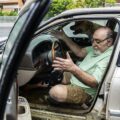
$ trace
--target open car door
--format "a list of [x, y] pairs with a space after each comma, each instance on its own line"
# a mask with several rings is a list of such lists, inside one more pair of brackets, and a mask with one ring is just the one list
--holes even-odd
[[[16, 94], [13, 94], [14, 102], [13, 102], [10, 98], [8, 102], [7, 100], [13, 84], [16, 79], [15, 80], [16, 71], [20, 61], [21, 61], [22, 57], [21, 57], [24, 53], [30, 41], [31, 36], [33, 35], [37, 27], [40, 23], [46, 12], [47, 12], [50, 1], [51, 0], [28, 0], [25, 5], [21, 11], [17, 20], [8, 38], [6, 46], [3, 54], [0, 72], [0, 112], [0, 120], [6, 119], [5, 120], [11, 119], [12, 120], [17, 120], [17, 94], [17, 89], [13, 89], [13, 92], [16, 93]], [[7, 103], [12, 106], [12, 110], [10, 107], [9, 110], [10, 110], [9, 113], [5, 113], [5, 108], [8, 107], [9, 107]]]

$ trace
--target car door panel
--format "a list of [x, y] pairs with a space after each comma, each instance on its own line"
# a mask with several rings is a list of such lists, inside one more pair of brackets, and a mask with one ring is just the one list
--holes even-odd
[[[0, 112], [1, 110], [0, 116], [0, 120], [3, 120], [4, 112], [6, 104], [7, 99], [13, 82], [13, 78], [15, 77], [16, 72], [15, 72], [19, 63], [21, 59], [21, 56], [24, 52], [26, 48], [29, 43], [30, 39], [36, 28], [39, 23], [40, 25], [40, 22], [44, 16], [48, 9], [48, 8], [50, 1], [48, 0], [32, 0], [31, 4], [28, 9], [24, 12], [23, 12], [22, 16], [25, 13], [27, 13], [25, 18], [23, 21], [19, 21], [21, 14], [20, 16], [16, 22], [16, 23], [13, 28], [9, 36], [8, 41], [6, 45], [5, 50], [3, 56], [2, 64], [1, 67], [1, 71], [0, 90]], [[19, 29], [16, 28], [18, 28], [17, 24], [21, 25], [19, 24], [22, 23], [21, 26], [19, 26]], [[17, 35], [15, 32], [17, 31], [14, 29], [17, 29], [18, 30]], [[20, 46], [26, 46], [24, 49]], [[9, 40], [12, 36], [12, 38], [9, 42]], [[36, 11], [40, 11], [41, 12], [36, 12]], [[39, 19], [35, 19], [39, 17]]]

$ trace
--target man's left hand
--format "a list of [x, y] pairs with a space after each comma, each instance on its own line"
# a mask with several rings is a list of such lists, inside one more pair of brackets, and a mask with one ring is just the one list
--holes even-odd
[[75, 66], [76, 66], [73, 62], [68, 52], [67, 53], [67, 58], [65, 59], [57, 57], [55, 59], [53, 62], [52, 66], [54, 67], [54, 70], [66, 71], [71, 72], [73, 71]]

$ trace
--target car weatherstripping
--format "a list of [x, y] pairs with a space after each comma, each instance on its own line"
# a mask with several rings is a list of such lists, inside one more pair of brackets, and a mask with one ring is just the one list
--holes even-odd
[[[119, 59], [120, 43], [119, 39], [120, 35], [120, 20], [119, 22], [120, 8], [94, 8], [71, 10], [66, 11], [48, 20], [41, 22], [47, 13], [48, 8], [50, 5], [50, 0], [28, 0], [25, 5], [21, 11], [18, 18], [15, 23], [7, 40], [1, 43], [1, 49], [0, 90], [0, 120], [9, 120], [7, 119], [16, 120], [39, 120], [43, 119], [56, 120], [65, 120], [63, 119], [71, 120], [100, 120], [104, 119], [111, 120], [119, 119], [120, 115], [119, 109], [120, 105], [119, 88], [120, 84], [119, 80], [120, 76]], [[89, 99], [81, 103], [69, 102], [71, 101], [67, 99], [72, 97], [72, 101], [80, 101], [80, 99], [83, 99], [85, 94], [80, 98], [79, 92], [73, 91], [69, 94], [67, 90], [67, 98], [65, 102], [58, 101], [54, 95], [61, 93], [58, 98], [62, 98], [66, 93], [65, 89], [71, 88], [78, 87], [77, 91], [81, 88], [77, 86], [81, 85], [86, 88], [83, 90], [89, 95]], [[67, 85], [64, 90], [62, 89], [56, 89], [56, 86], [66, 86], [63, 80], [69, 80], [70, 78], [72, 85]], [[93, 84], [88, 84], [84, 79], [86, 80], [86, 78], [79, 77], [80, 74], [85, 75], [87, 74], [88, 81], [93, 80], [98, 80]], [[75, 73], [73, 69], [70, 69], [70, 65], [74, 65], [79, 74]], [[91, 59], [86, 60], [83, 53], [90, 53], [88, 57], [91, 57]], [[71, 61], [73, 61], [69, 64], [68, 68], [64, 69], [64, 64], [68, 59], [67, 64]], [[106, 49], [104, 52], [100, 52], [102, 46]], [[101, 29], [108, 33], [101, 32]], [[104, 36], [99, 37], [100, 33]], [[79, 51], [73, 50], [78, 48]], [[70, 72], [73, 74], [71, 78]], [[53, 93], [51, 91], [55, 89]], [[87, 52], [83, 52], [85, 50]], [[84, 50], [80, 51], [82, 49]]]

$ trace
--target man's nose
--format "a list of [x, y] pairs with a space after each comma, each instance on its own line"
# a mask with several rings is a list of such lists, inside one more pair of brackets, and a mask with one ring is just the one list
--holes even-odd
[[97, 46], [97, 43], [94, 41], [92, 41], [92, 46], [95, 47]]

